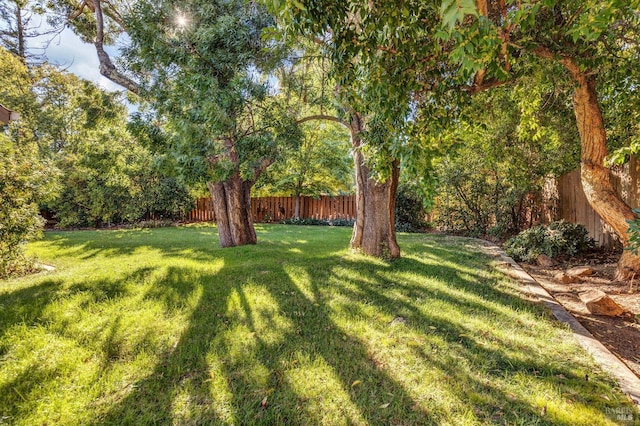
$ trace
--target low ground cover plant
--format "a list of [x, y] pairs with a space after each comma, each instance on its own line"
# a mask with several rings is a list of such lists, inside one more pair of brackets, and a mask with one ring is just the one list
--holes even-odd
[[579, 224], [574, 224], [562, 221], [552, 223], [547, 226], [541, 225], [533, 227], [522, 232], [507, 241], [504, 247], [506, 253], [517, 261], [533, 262], [541, 253], [553, 258], [569, 257], [595, 249], [595, 243], [593, 239], [588, 236], [588, 232], [584, 226]]

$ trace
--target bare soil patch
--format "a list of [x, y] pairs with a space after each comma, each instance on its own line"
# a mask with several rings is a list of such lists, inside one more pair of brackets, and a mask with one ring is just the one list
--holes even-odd
[[[594, 252], [582, 257], [569, 259], [553, 267], [546, 267], [524, 263], [521, 266], [540, 283], [553, 297], [575, 316], [582, 325], [586, 328], [612, 352], [624, 362], [634, 373], [640, 377], [640, 326], [637, 315], [640, 315], [640, 292], [638, 288], [640, 277], [636, 277], [632, 282], [615, 280], [615, 274], [616, 262], [620, 254], [615, 252]], [[616, 318], [594, 315], [590, 313], [580, 299], [578, 294], [593, 289], [602, 290], [621, 306], [637, 316], [632, 318]], [[581, 277], [579, 282], [573, 283], [561, 283], [553, 279], [560, 272], [576, 266], [589, 266], [596, 272], [591, 276]]]

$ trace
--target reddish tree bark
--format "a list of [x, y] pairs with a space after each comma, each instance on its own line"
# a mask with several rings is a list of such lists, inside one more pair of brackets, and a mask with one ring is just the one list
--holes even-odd
[[[602, 112], [598, 100], [595, 76], [580, 69], [576, 61], [569, 57], [562, 56], [558, 59], [549, 51], [545, 49], [539, 49], [535, 52], [540, 56], [550, 59], [557, 59], [570, 73], [576, 85], [574, 90], [573, 103], [574, 111], [581, 142], [581, 180], [584, 192], [591, 206], [609, 226], [611, 226], [620, 239], [624, 248], [628, 247], [628, 225], [627, 220], [633, 220], [635, 216], [632, 210], [619, 196], [611, 180], [610, 170], [605, 166], [605, 159], [607, 155], [607, 139]], [[629, 279], [640, 272], [640, 256], [634, 254], [630, 251], [624, 250], [617, 267], [617, 279]]]
[[399, 176], [399, 168], [397, 159], [392, 162], [392, 174], [385, 182], [379, 182], [373, 179], [371, 172], [367, 166], [361, 150], [362, 146], [362, 139], [360, 135], [362, 128], [362, 118], [355, 113], [349, 127], [354, 155], [356, 179], [356, 217], [351, 242], [351, 248], [360, 250], [365, 254], [377, 257], [390, 258], [396, 258], [400, 256], [400, 248], [396, 240], [395, 225], [395, 206]]
[[252, 186], [251, 182], [242, 180], [238, 172], [224, 182], [209, 183], [208, 186], [213, 202], [213, 206], [217, 224], [220, 246], [224, 248], [257, 243], [257, 237], [255, 232], [251, 210], [250, 190]]
[[[635, 216], [631, 208], [621, 199], [612, 183], [609, 169], [603, 164], [607, 155], [606, 136], [602, 114], [597, 98], [596, 84], [594, 76], [581, 74], [577, 78], [577, 85], [574, 92], [574, 110], [581, 141], [581, 180], [584, 192], [591, 206], [601, 217], [616, 232], [625, 248], [628, 244], [628, 225], [627, 220], [633, 220]], [[618, 263], [617, 276], [621, 279], [627, 279], [640, 272], [640, 257], [625, 249]]]

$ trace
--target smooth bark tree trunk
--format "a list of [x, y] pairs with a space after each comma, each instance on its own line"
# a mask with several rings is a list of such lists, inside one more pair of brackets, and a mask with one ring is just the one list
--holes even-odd
[[399, 176], [399, 168], [397, 159], [393, 161], [391, 175], [386, 182], [378, 182], [372, 178], [372, 174], [365, 164], [365, 160], [361, 150], [362, 142], [360, 135], [362, 128], [361, 117], [356, 113], [349, 127], [351, 134], [356, 176], [356, 217], [351, 242], [351, 248], [359, 250], [365, 254], [377, 257], [388, 258], [396, 258], [400, 256], [400, 248], [396, 240], [395, 225], [395, 206]]
[[294, 215], [295, 219], [299, 219], [300, 217], [300, 208], [301, 200], [301, 196], [298, 192], [295, 197], [295, 202]]
[[218, 229], [220, 246], [224, 248], [257, 243], [257, 237], [255, 232], [251, 210], [251, 204], [250, 193], [252, 182], [242, 180], [238, 172], [224, 182], [208, 183], [208, 187], [213, 201], [213, 205]]
[[22, 61], [22, 62], [26, 63], [26, 53], [25, 30], [23, 20], [23, 11], [21, 7], [16, 3], [16, 16], [17, 26], [18, 48], [18, 54]]
[[[612, 184], [610, 170], [605, 166], [604, 162], [607, 155], [606, 136], [602, 113], [597, 98], [595, 76], [575, 73], [574, 78], [578, 81], [574, 93], [574, 110], [581, 141], [581, 179], [584, 192], [591, 206], [616, 233], [626, 249], [628, 242], [628, 225], [627, 221], [635, 218], [633, 211], [620, 197]], [[640, 257], [625, 249], [618, 265], [617, 274], [619, 279], [629, 279], [635, 274], [640, 274]]]

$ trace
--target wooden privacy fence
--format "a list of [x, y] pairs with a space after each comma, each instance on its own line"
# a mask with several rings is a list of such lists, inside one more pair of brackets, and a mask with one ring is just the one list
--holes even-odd
[[[593, 239], [601, 246], [610, 247], [616, 244], [617, 238], [614, 232], [591, 207], [587, 200], [582, 187], [579, 170], [575, 170], [562, 176], [555, 181], [554, 185], [548, 186], [553, 193], [550, 198], [555, 199], [555, 219], [584, 225]], [[633, 156], [630, 161], [622, 167], [617, 167], [612, 173], [612, 180], [616, 189], [624, 201], [633, 208], [638, 208], [640, 204], [640, 190], [638, 185], [640, 176], [640, 162]]]
[[[308, 197], [300, 197], [299, 218], [310, 218], [323, 220], [344, 219], [354, 219], [356, 214], [354, 195], [333, 197], [323, 196], [318, 198]], [[252, 213], [254, 222], [275, 222], [295, 217], [296, 197], [252, 197], [251, 202]], [[199, 198], [196, 204], [196, 208], [189, 213], [187, 219], [193, 221], [215, 221], [215, 216], [211, 198]]]
[[187, 215], [187, 219], [191, 221], [215, 221], [215, 216], [213, 208], [213, 203], [211, 198], [200, 198], [196, 200], [196, 205], [194, 209]]

